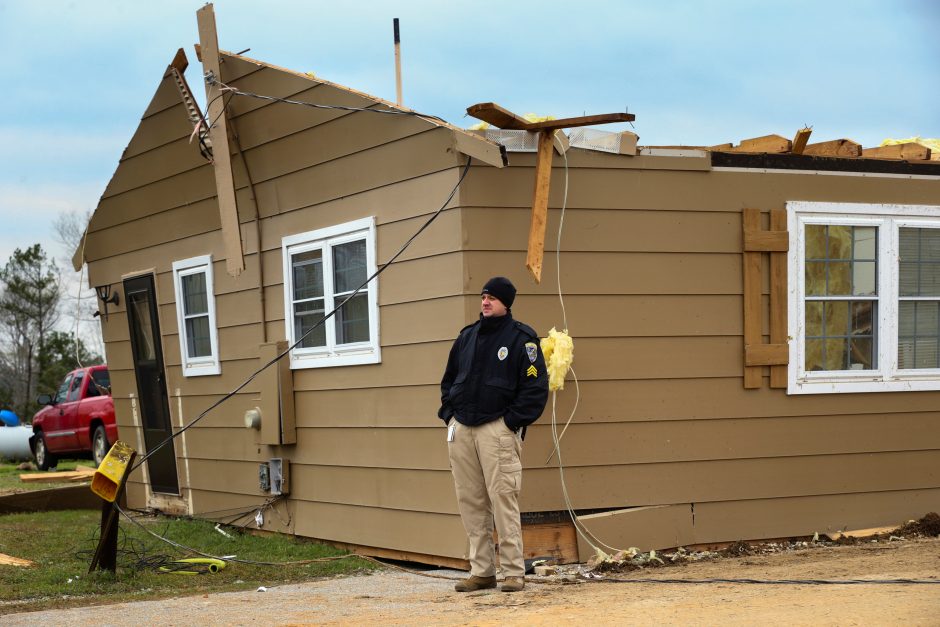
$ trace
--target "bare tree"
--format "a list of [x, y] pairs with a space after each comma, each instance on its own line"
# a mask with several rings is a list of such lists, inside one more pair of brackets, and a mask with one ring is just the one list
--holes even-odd
[[38, 376], [41, 369], [40, 357], [44, 352], [46, 338], [59, 320], [60, 279], [57, 264], [49, 259], [38, 243], [25, 250], [16, 249], [0, 271], [0, 321], [5, 347], [0, 353], [4, 362], [3, 369], [9, 372], [13, 405], [21, 416], [29, 416], [32, 412]]
[[59, 328], [75, 336], [75, 340], [81, 340], [98, 352], [103, 354], [103, 344], [100, 324], [94, 316], [98, 309], [94, 290], [85, 286], [86, 276], [81, 272], [71, 272], [73, 254], [79, 253], [87, 226], [91, 218], [92, 211], [71, 210], [60, 213], [53, 222], [53, 236], [62, 253], [59, 257], [62, 268], [62, 293], [64, 321]]

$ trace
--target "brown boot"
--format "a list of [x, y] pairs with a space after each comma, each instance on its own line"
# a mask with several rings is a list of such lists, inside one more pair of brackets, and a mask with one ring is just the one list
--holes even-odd
[[516, 592], [524, 590], [524, 577], [506, 577], [501, 589], [504, 592]]
[[470, 577], [455, 584], [455, 590], [458, 592], [470, 592], [479, 590], [496, 588], [496, 580], [495, 576], [486, 577], [470, 576]]

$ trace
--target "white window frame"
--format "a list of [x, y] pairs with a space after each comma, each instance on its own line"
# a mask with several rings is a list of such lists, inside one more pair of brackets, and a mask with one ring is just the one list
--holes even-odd
[[[940, 390], [940, 369], [898, 370], [899, 227], [940, 228], [940, 206], [843, 203], [793, 201], [786, 204], [789, 239], [788, 270], [788, 329], [789, 341], [788, 394], [850, 393]], [[862, 371], [849, 370], [820, 372], [805, 372], [805, 304], [805, 228], [807, 224], [878, 226], [877, 247], [877, 320], [873, 319], [876, 328], [877, 369]], [[873, 300], [861, 296], [860, 300]]]
[[[315, 230], [283, 237], [282, 245], [285, 337], [291, 346], [299, 339], [294, 333], [293, 296], [294, 291], [291, 261], [292, 255], [318, 249], [322, 250], [324, 285], [324, 312], [329, 313], [340, 303], [334, 302], [332, 246], [363, 239], [366, 243], [366, 275], [371, 276], [376, 270], [375, 254], [376, 244], [374, 216]], [[381, 363], [379, 334], [378, 281], [374, 281], [368, 285], [369, 341], [336, 345], [334, 317], [325, 323], [326, 347], [295, 348], [291, 351], [290, 362], [292, 369], [299, 369]]]
[[[212, 255], [203, 255], [173, 262], [173, 273], [182, 370], [184, 377], [219, 375], [221, 372], [215, 302], [212, 260]], [[207, 356], [190, 358], [188, 354], [182, 284], [182, 278], [200, 273], [205, 274], [207, 297], [210, 347], [211, 353]]]

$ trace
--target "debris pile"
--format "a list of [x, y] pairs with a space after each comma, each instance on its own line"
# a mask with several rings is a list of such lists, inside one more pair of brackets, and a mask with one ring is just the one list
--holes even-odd
[[940, 536], [940, 514], [931, 511], [920, 519], [910, 521], [895, 530], [892, 535], [915, 536], [937, 537]]

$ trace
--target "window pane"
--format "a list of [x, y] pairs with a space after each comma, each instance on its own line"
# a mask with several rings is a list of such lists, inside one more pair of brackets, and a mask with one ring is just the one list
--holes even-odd
[[826, 266], [825, 262], [806, 262], [805, 276], [806, 286], [806, 296], [819, 296], [826, 295]]
[[823, 225], [806, 225], [806, 259], [826, 259], [826, 227]]
[[940, 262], [940, 229], [930, 228], [920, 229], [920, 256], [922, 261], [935, 262]]
[[876, 227], [854, 227], [854, 253], [853, 258], [856, 260], [876, 260]]
[[[295, 332], [294, 341], [298, 340], [324, 318], [323, 299], [295, 304], [294, 309], [294, 328]], [[301, 342], [300, 347], [304, 348], [313, 347], [321, 347], [326, 345], [325, 327], [321, 325]]]
[[66, 397], [71, 384], [72, 374], [68, 375], [60, 386], [56, 394], [55, 398], [56, 402], [62, 402]]
[[921, 337], [926, 336], [937, 336], [938, 332], [938, 302], [916, 302], [916, 335]]
[[75, 374], [67, 397], [67, 401], [77, 401], [80, 399], [81, 389], [84, 379], [84, 374], [81, 372]]
[[204, 314], [208, 312], [206, 277], [204, 271], [200, 273], [182, 276], [181, 279], [183, 299], [184, 315]]
[[843, 336], [847, 335], [849, 327], [849, 302], [844, 301], [838, 302], [824, 302], [824, 328], [826, 336]]
[[899, 339], [898, 350], [898, 355], [899, 369], [910, 369], [914, 367], [914, 339]]
[[903, 301], [899, 303], [899, 336], [902, 337], [906, 336], [909, 337], [914, 335], [915, 329], [915, 309], [916, 303], [911, 301]]
[[323, 284], [322, 251], [316, 250], [292, 255], [291, 259], [293, 276], [294, 300], [299, 300], [324, 297]]
[[342, 344], [369, 341], [368, 294], [360, 294], [346, 302], [344, 306], [338, 311], [335, 317], [336, 323], [336, 336], [338, 344]]
[[842, 259], [847, 260], [852, 258], [853, 227], [849, 226], [831, 225], [828, 228], [828, 253], [827, 257], [830, 259]]
[[870, 338], [855, 338], [851, 340], [851, 351], [850, 356], [849, 369], [856, 370], [871, 370], [874, 364], [873, 355], [873, 340]]
[[899, 280], [899, 294], [902, 296], [914, 296], [918, 295], [918, 287], [917, 283], [918, 275], [918, 263], [901, 261], [899, 271], [900, 275]]
[[806, 335], [809, 337], [817, 337], [823, 335], [823, 324], [822, 320], [823, 316], [823, 303], [818, 301], [808, 301], [805, 303]]
[[851, 278], [851, 271], [852, 265], [848, 262], [829, 262], [829, 270], [827, 295], [831, 295], [835, 296], [842, 295], [852, 295]]
[[334, 286], [336, 294], [353, 291], [363, 284], [367, 278], [366, 269], [366, 244], [364, 239], [352, 242], [333, 246]]
[[825, 370], [843, 370], [847, 369], [848, 359], [848, 338], [840, 338], [836, 339], [825, 339]]
[[851, 302], [850, 306], [852, 318], [850, 333], [856, 336], [862, 335], [873, 336], [873, 316], [874, 302], [870, 301], [863, 301], [861, 302]]
[[915, 369], [938, 368], [938, 353], [937, 338], [929, 338], [925, 339], [919, 339], [915, 341]]
[[200, 316], [186, 319], [186, 329], [187, 353], [190, 358], [211, 356], [211, 345], [209, 333], [209, 316]]
[[92, 372], [92, 376], [93, 380], [101, 390], [104, 393], [110, 393], [110, 376], [108, 370], [97, 370]]
[[912, 228], [899, 228], [899, 239], [900, 257], [901, 261], [916, 261], [920, 259], [919, 248], [919, 234], [922, 229]]
[[876, 265], [874, 261], [856, 261], [853, 265], [853, 295], [860, 296], [876, 295], [876, 280], [875, 275]]
[[805, 369], [807, 372], [824, 370], [823, 356], [824, 346], [824, 339], [807, 339], [805, 345]]
[[919, 283], [919, 296], [940, 296], [940, 263], [934, 263], [924, 263], [920, 264]]

